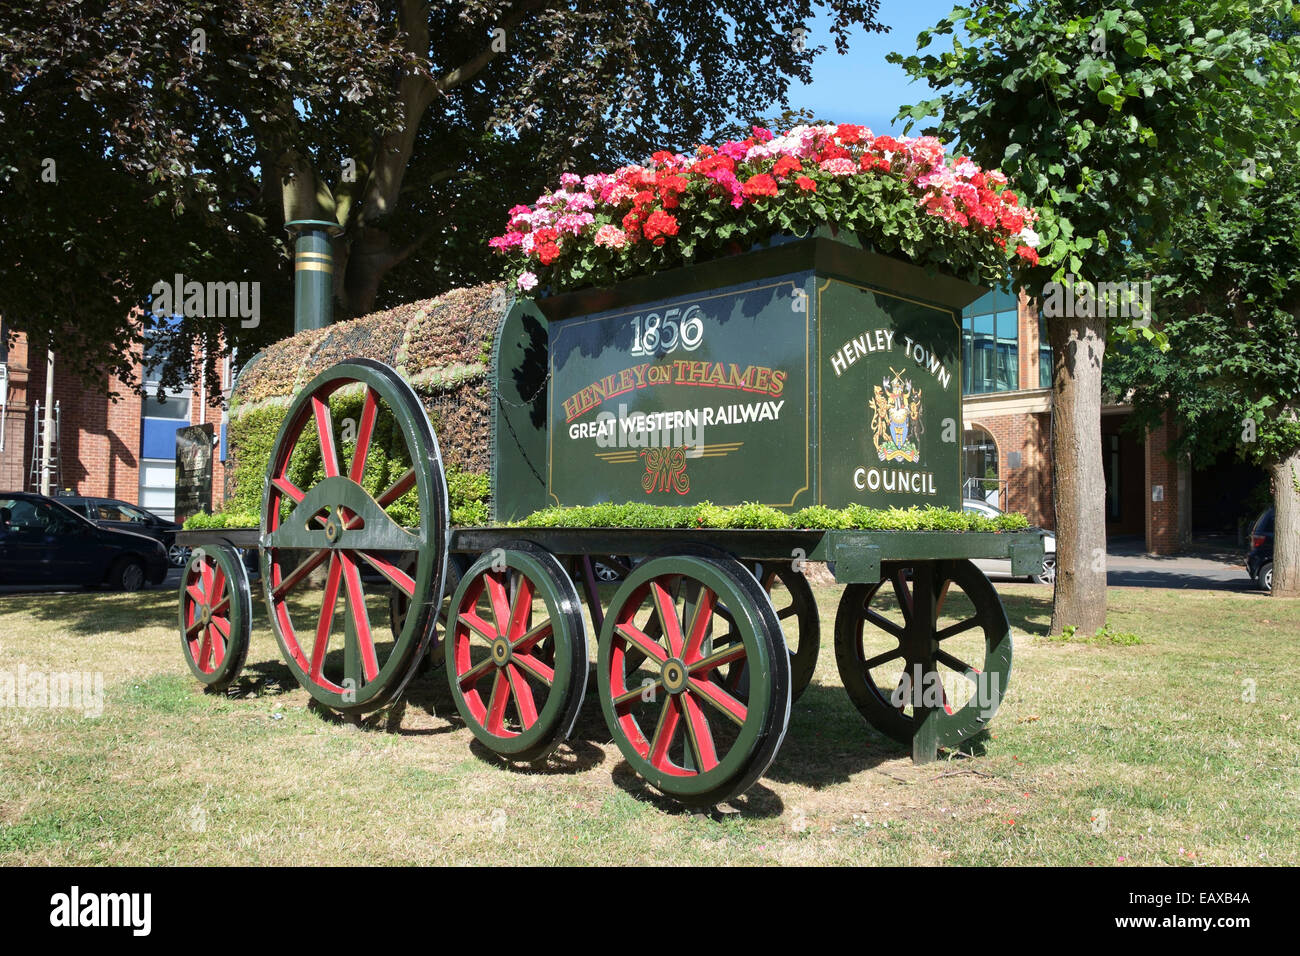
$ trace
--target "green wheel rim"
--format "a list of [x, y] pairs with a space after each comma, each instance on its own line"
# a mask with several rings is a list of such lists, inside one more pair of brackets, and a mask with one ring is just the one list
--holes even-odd
[[[955, 746], [984, 730], [997, 710], [1008, 686], [1012, 660], [1012, 637], [1009, 621], [998, 595], [984, 574], [968, 560], [938, 562], [935, 577], [941, 619], [929, 621], [925, 632], [936, 638], [935, 667], [940, 680], [933, 697], [939, 746]], [[849, 696], [872, 727], [900, 742], [910, 745], [915, 725], [908, 693], [912, 685], [900, 682], [903, 673], [916, 675], [922, 649], [906, 626], [912, 624], [907, 564], [887, 563], [882, 566], [882, 580], [873, 585], [855, 584], [845, 588], [834, 625], [838, 671]], [[957, 592], [963, 592], [971, 607], [951, 623], [943, 602], [958, 603]], [[899, 609], [891, 618], [884, 610], [886, 595], [892, 592]], [[959, 652], [954, 650], [954, 639], [965, 640], [966, 648]]]
[[[415, 671], [431, 636], [445, 578], [448, 504], [441, 457], [435, 435], [413, 389], [390, 367], [368, 359], [350, 359], [319, 374], [298, 393], [281, 427], [269, 461], [261, 515], [261, 568], [270, 621], [287, 665], [315, 700], [336, 711], [357, 714], [379, 709], [396, 700]], [[375, 627], [367, 608], [362, 571], [378, 573], [388, 587], [401, 590], [414, 609], [404, 615], [399, 632], [387, 642], [389, 627]], [[361, 390], [363, 403], [352, 449], [345, 462], [342, 440], [348, 436], [333, 419], [329, 398], [345, 386]], [[387, 460], [411, 462], [373, 494], [364, 487], [369, 459], [377, 444]], [[325, 476], [304, 489], [295, 486], [290, 468], [297, 454], [319, 454]], [[327, 577], [320, 607], [306, 612], [292, 603], [310, 589], [310, 574], [320, 567]], [[408, 529], [393, 518], [413, 491], [419, 524]], [[343, 599], [341, 635], [335, 620]], [[331, 644], [342, 658], [330, 660]], [[379, 439], [387, 428], [388, 447]]]
[[479, 741], [502, 758], [518, 761], [537, 761], [554, 750], [571, 733], [585, 694], [588, 669], [588, 646], [578, 593], [555, 556], [531, 545], [519, 544], [484, 555], [465, 572], [449, 606], [444, 656], [449, 686], [459, 713]]
[[[768, 767], [783, 736], [789, 715], [789, 667], [775, 615], [757, 584], [737, 561], [695, 555], [653, 557], [632, 571], [612, 600], [600, 636], [597, 669], [601, 707], [614, 740], [631, 767], [650, 784], [688, 806], [712, 806], [745, 790]], [[731, 630], [719, 640], [708, 637], [717, 605], [730, 609]], [[743, 689], [733, 677], [744, 674]]]
[[251, 595], [246, 571], [238, 553], [228, 546], [217, 544], [193, 550], [181, 574], [179, 593], [179, 622], [182, 651], [189, 669], [201, 683], [214, 690], [223, 690], [238, 679], [247, 658], [251, 621]]

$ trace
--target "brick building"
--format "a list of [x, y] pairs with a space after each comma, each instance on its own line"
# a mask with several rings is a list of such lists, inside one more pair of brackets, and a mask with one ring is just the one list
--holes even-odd
[[[962, 346], [964, 439], [963, 476], [965, 497], [983, 498], [1005, 510], [1025, 512], [1033, 523], [1050, 529], [1055, 527], [1052, 491], [1051, 436], [1051, 351], [1044, 325], [1031, 300], [997, 289], [964, 309]], [[1122, 428], [1131, 410], [1122, 404], [1103, 405], [1101, 426], [1106, 492], [1107, 537], [1142, 538], [1146, 551], [1163, 554], [1178, 550], [1192, 534], [1192, 476], [1185, 462], [1171, 461], [1163, 455], [1172, 440], [1167, 422], [1140, 440]]]
[[[90, 384], [68, 372], [61, 373], [57, 351], [55, 355], [53, 398], [58, 412], [57, 451], [59, 468], [54, 487], [64, 493], [115, 498], [140, 505], [166, 518], [173, 516], [175, 477], [175, 431], [191, 424], [212, 423], [218, 442], [213, 451], [213, 507], [221, 505], [224, 483], [225, 434], [222, 409], [231, 384], [229, 358], [220, 357], [224, 393], [209, 394], [202, 385], [165, 393], [163, 400], [154, 399], [146, 346], [145, 362], [134, 367], [149, 387], [150, 397], [144, 398], [132, 392], [119, 380], [105, 376], [102, 383]], [[21, 332], [6, 353], [0, 345], [0, 363], [3, 367], [3, 444], [0, 448], [0, 491], [39, 490], [39, 477], [33, 474], [36, 407], [46, 401], [46, 354], [30, 348]], [[121, 398], [114, 403], [106, 396], [115, 390]]]

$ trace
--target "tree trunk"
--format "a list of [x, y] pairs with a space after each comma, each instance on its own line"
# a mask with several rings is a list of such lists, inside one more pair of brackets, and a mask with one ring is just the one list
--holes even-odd
[[1051, 634], [1059, 634], [1070, 624], [1087, 636], [1104, 626], [1106, 614], [1105, 486], [1100, 428], [1102, 364], [1107, 332], [1105, 318], [1064, 318], [1050, 318], [1047, 323], [1053, 351], [1053, 381], [1052, 450], [1057, 549], [1057, 564]]
[[1292, 598], [1300, 597], [1300, 448], [1296, 448], [1284, 459], [1271, 467], [1274, 489], [1275, 516], [1274, 525], [1274, 568], [1271, 594], [1275, 597]]

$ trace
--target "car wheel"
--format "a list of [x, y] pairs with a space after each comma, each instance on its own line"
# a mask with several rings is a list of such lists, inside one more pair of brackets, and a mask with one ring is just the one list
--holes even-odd
[[191, 552], [189, 548], [175, 544], [168, 547], [168, 557], [170, 564], [174, 567], [184, 567], [188, 562]]
[[1031, 575], [1030, 578], [1033, 583], [1046, 584], [1054, 584], [1056, 572], [1056, 556], [1054, 552], [1049, 552], [1044, 555], [1042, 573], [1035, 575]]
[[114, 589], [129, 592], [139, 591], [144, 585], [146, 580], [145, 570], [141, 563], [134, 559], [125, 559], [117, 565], [111, 578], [111, 583]]
[[622, 577], [622, 573], [616, 569], [598, 561], [594, 561], [592, 567], [597, 580], [604, 583], [609, 583], [619, 581]]
[[1271, 592], [1272, 588], [1273, 562], [1269, 561], [1261, 565], [1256, 579], [1260, 587], [1267, 592]]

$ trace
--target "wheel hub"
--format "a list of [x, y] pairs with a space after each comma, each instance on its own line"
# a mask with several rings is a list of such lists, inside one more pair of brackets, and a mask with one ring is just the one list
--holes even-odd
[[337, 512], [328, 519], [325, 528], [325, 533], [327, 540], [334, 544], [338, 544], [343, 532], [343, 528], [337, 517]]
[[688, 680], [688, 672], [684, 663], [680, 659], [673, 658], [666, 661], [662, 671], [662, 676], [665, 688], [669, 693], [676, 694], [680, 693], [686, 688]]
[[500, 637], [493, 641], [491, 650], [493, 662], [499, 667], [503, 667], [511, 660], [511, 650], [509, 641], [505, 637]]

